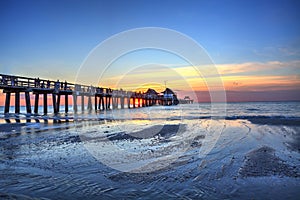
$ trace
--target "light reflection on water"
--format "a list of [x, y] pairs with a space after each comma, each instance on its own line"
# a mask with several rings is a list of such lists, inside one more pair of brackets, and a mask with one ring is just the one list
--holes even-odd
[[[0, 125], [0, 196], [5, 194], [26, 195], [30, 197], [42, 197], [54, 199], [74, 199], [87, 198], [92, 199], [107, 198], [144, 198], [148, 199], [167, 198], [198, 198], [211, 199], [228, 198], [232, 199], [251, 198], [273, 198], [264, 191], [276, 191], [278, 198], [296, 198], [299, 194], [299, 177], [289, 176], [279, 176], [280, 171], [272, 176], [263, 176], [257, 171], [257, 177], [240, 177], [239, 172], [245, 161], [245, 156], [251, 151], [264, 146], [275, 149], [275, 155], [281, 159], [290, 166], [296, 166], [299, 175], [299, 152], [296, 148], [292, 149], [288, 144], [299, 136], [299, 125], [282, 125], [280, 121], [285, 121], [292, 117], [298, 119], [300, 113], [292, 112], [300, 107], [298, 102], [283, 104], [273, 103], [227, 104], [228, 117], [244, 116], [248, 118], [222, 121], [205, 118], [211, 116], [209, 105], [182, 105], [182, 107], [171, 107], [163, 108], [157, 107], [124, 111], [120, 110], [80, 115], [60, 115], [61, 123], [53, 123], [53, 116], [30, 116], [31, 122], [26, 124], [6, 123]], [[93, 157], [86, 147], [87, 142], [97, 144], [98, 151], [105, 150], [105, 158], [120, 161], [124, 160], [123, 164], [143, 164], [148, 159], [175, 154], [181, 141], [189, 141], [189, 147], [175, 160], [164, 168], [155, 171], [144, 173], [128, 173], [116, 170]], [[160, 138], [156, 137], [138, 140], [115, 140], [98, 142], [107, 136], [122, 132], [135, 132], [144, 130], [150, 127], [165, 124], [171, 125], [185, 124], [186, 132], [174, 135], [168, 138]], [[212, 150], [205, 158], [199, 156], [205, 139], [209, 130], [213, 130], [219, 123], [223, 123], [223, 130], [221, 136]], [[269, 121], [274, 121], [274, 116], [280, 119], [277, 125], [259, 124], [249, 122], [249, 117], [260, 116], [270, 117]], [[121, 149], [142, 157], [131, 156], [125, 157], [112, 150], [111, 142]], [[166, 159], [159, 162], [154, 162], [148, 167], [153, 167], [167, 161]], [[25, 123], [26, 115], [20, 115], [21, 121]], [[49, 119], [47, 123], [42, 122], [43, 118]], [[34, 117], [39, 119], [41, 123], [36, 123]], [[279, 117], [288, 117], [283, 120]], [[68, 118], [69, 122], [64, 121]], [[83, 134], [86, 138], [82, 139]]]

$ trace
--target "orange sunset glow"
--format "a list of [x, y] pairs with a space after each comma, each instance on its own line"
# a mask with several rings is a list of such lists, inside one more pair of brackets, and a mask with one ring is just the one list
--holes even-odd
[[[263, 100], [255, 97], [257, 95], [261, 95], [261, 93], [270, 94], [269, 98], [265, 97], [262, 99], [272, 101], [281, 100], [283, 95], [271, 95], [274, 94], [284, 94], [284, 100], [300, 100], [300, 96], [296, 91], [300, 86], [300, 82], [299, 75], [295, 73], [300, 62], [295, 62], [283, 63], [272, 61], [274, 62], [259, 63], [225, 64], [215, 66], [220, 73], [209, 77], [202, 77], [198, 69], [202, 69], [201, 67], [197, 68], [190, 66], [184, 66], [172, 68], [170, 67], [155, 67], [155, 71], [152, 71], [147, 68], [141, 68], [124, 75], [104, 75], [99, 84], [100, 87], [110, 87], [114, 89], [120, 89], [140, 92], [144, 92], [149, 88], [153, 88], [158, 92], [162, 92], [166, 86], [174, 89], [181, 98], [188, 95], [200, 102], [209, 102], [209, 91], [223, 89], [223, 88], [208, 88], [207, 82], [213, 83], [216, 78], [220, 77], [223, 83], [224, 89], [228, 94], [227, 101], [234, 101]], [[0, 93], [0, 104], [4, 106], [5, 94]], [[21, 96], [21, 105], [25, 105], [24, 98], [25, 97]], [[255, 95], [250, 99], [240, 97], [251, 95]], [[48, 94], [49, 104], [51, 106], [51, 96]], [[11, 105], [14, 105], [14, 98], [12, 95]], [[38, 104], [42, 105], [42, 96]], [[31, 97], [31, 103], [35, 100]], [[68, 100], [72, 103], [72, 97]], [[64, 104], [64, 99], [62, 99], [62, 104]]]

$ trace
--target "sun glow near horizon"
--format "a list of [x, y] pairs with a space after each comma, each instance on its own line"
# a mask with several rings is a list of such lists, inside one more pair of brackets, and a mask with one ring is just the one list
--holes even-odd
[[[187, 66], [173, 67], [162, 67], [156, 66], [151, 72], [151, 65], [146, 68], [141, 68], [135, 71], [133, 71], [122, 76], [113, 76], [105, 77], [101, 80], [100, 85], [106, 83], [113, 88], [123, 88], [130, 89], [139, 88], [139, 85], [144, 85], [150, 88], [162, 88], [165, 79], [169, 88], [186, 91], [191, 90], [195, 91], [200, 90], [200, 91], [211, 90], [218, 90], [221, 88], [207, 88], [207, 82], [213, 82], [220, 77], [222, 79], [225, 90], [232, 90], [237, 91], [241, 90], [257, 91], [292, 90], [297, 90], [300, 86], [300, 76], [299, 69], [300, 61], [286, 62], [286, 63], [274, 61], [275, 62], [257, 63], [223, 64], [215, 65], [219, 72], [219, 74], [213, 74], [207, 77], [203, 77], [201, 73], [198, 69], [202, 69], [206, 66], [200, 67]], [[158, 83], [153, 86], [151, 83]], [[157, 84], [162, 86], [157, 87]]]

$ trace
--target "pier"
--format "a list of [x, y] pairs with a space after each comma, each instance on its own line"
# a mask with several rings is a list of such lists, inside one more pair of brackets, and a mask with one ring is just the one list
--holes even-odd
[[179, 103], [182, 104], [193, 104], [194, 100], [192, 98], [191, 100], [189, 96], [185, 96], [184, 99], [179, 99]]
[[[39, 114], [40, 96], [43, 96], [43, 113], [48, 115], [48, 100], [52, 98], [53, 113], [57, 114], [62, 112], [67, 113], [69, 112], [69, 97], [72, 97], [73, 112], [78, 113], [78, 100], [80, 97], [81, 103], [81, 111], [89, 110], [101, 111], [105, 110], [146, 107], [156, 105], [177, 105], [179, 102], [175, 93], [168, 88], [161, 94], [157, 93], [154, 89], [149, 88], [146, 92], [140, 93], [142, 92], [125, 91], [121, 89], [114, 89], [97, 86], [92, 86], [70, 83], [65, 81], [41, 79], [39, 78], [32, 78], [12, 75], [0, 74], [0, 90], [2, 90], [5, 95], [4, 113], [11, 113], [10, 109], [11, 101], [11, 96], [14, 95], [15, 97], [14, 107], [15, 105], [14, 113], [20, 113], [21, 100], [24, 94], [24, 98], [27, 114], [32, 114], [31, 96], [34, 96], [33, 114]], [[64, 97], [64, 110], [60, 111], [61, 101]], [[87, 98], [87, 107], [85, 103]]]

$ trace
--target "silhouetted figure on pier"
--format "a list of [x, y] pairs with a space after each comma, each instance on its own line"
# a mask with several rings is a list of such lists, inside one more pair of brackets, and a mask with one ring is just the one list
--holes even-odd
[[5, 85], [7, 84], [7, 77], [3, 75], [1, 81], [2, 84]]
[[64, 90], [67, 90], [67, 81], [65, 81], [64, 88]]
[[16, 82], [16, 78], [15, 77], [11, 77], [11, 85], [13, 86], [17, 85]]
[[40, 80], [41, 79], [37, 78], [36, 83], [36, 87], [40, 87]]
[[58, 79], [55, 83], [55, 87], [54, 88], [56, 93], [58, 93], [60, 85], [60, 83]]
[[48, 80], [47, 83], [47, 87], [49, 90], [50, 86], [50, 80]]
[[103, 94], [103, 88], [101, 87], [97, 87], [96, 89], [96, 93], [101, 94]]
[[42, 81], [41, 88], [45, 88], [45, 84], [44, 81]]

